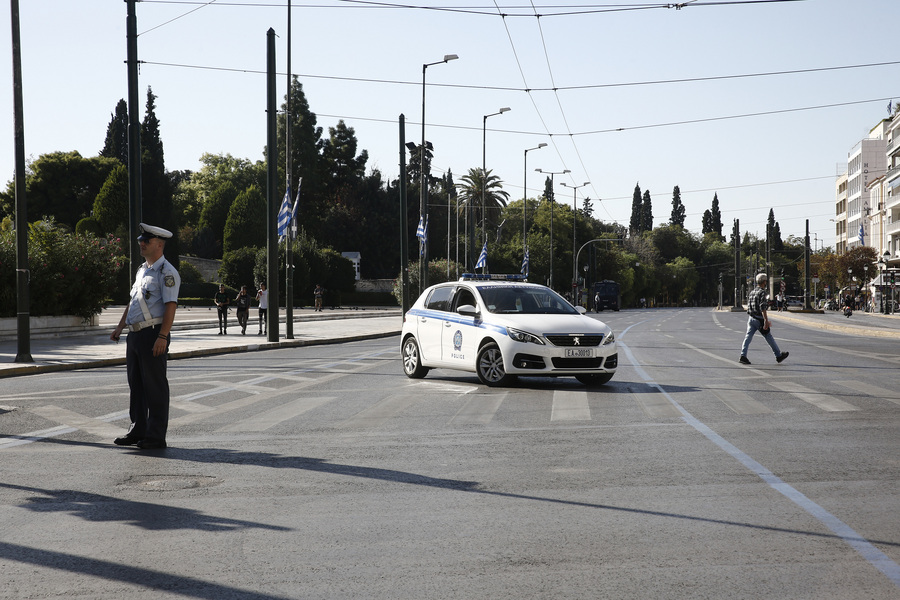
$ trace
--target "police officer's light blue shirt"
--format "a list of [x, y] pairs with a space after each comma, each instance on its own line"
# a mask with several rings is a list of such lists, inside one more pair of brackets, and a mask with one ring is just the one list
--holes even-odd
[[143, 312], [139, 299], [142, 295], [152, 319], [162, 317], [165, 311], [165, 304], [169, 302], [177, 302], [180, 285], [180, 277], [177, 271], [164, 257], [160, 257], [151, 267], [145, 261], [136, 274], [135, 282], [131, 290], [131, 295], [126, 322], [128, 324], [138, 323], [147, 320]]

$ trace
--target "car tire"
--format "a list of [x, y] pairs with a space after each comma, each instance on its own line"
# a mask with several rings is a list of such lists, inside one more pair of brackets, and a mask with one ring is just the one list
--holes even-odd
[[614, 373], [604, 373], [602, 374], [588, 374], [576, 375], [576, 379], [585, 386], [594, 387], [606, 384], [612, 379]]
[[401, 352], [403, 369], [407, 377], [415, 379], [422, 378], [428, 373], [429, 369], [421, 364], [421, 355], [419, 347], [415, 338], [410, 336], [403, 342]]
[[477, 355], [476, 360], [476, 372], [479, 379], [483, 384], [492, 387], [498, 387], [508, 385], [514, 381], [516, 377], [505, 372], [502, 354], [499, 347], [496, 343], [491, 342], [482, 346]]

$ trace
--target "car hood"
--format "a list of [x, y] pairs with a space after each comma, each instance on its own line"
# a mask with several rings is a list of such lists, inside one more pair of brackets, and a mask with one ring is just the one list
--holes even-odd
[[513, 317], [505, 315], [492, 315], [490, 323], [504, 327], [510, 327], [536, 334], [559, 334], [570, 333], [607, 334], [611, 333], [611, 328], [601, 321], [582, 315], [528, 315]]

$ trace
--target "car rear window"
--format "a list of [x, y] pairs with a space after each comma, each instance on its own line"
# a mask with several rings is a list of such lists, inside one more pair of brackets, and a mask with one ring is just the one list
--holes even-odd
[[434, 310], [446, 312], [450, 311], [450, 302], [455, 288], [449, 286], [447, 287], [439, 287], [434, 289], [429, 296], [426, 303], [426, 308], [430, 310]]

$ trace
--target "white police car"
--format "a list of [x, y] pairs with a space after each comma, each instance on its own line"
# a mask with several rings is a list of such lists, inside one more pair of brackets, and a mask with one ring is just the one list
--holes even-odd
[[508, 385], [519, 375], [540, 376], [573, 376], [586, 385], [599, 385], [609, 382], [617, 367], [617, 348], [613, 332], [605, 323], [585, 315], [583, 307], [575, 307], [546, 286], [528, 283], [521, 276], [465, 275], [459, 281], [440, 284], [427, 288], [405, 315], [401, 339], [401, 352], [404, 371], [409, 378], [423, 378], [431, 368], [448, 368], [475, 372], [482, 383], [491, 386]]

